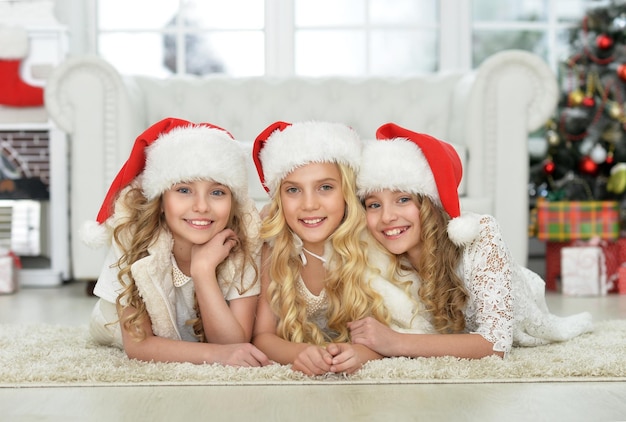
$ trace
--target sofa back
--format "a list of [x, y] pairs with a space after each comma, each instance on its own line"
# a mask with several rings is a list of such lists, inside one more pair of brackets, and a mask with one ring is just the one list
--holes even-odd
[[127, 91], [143, 106], [134, 108], [143, 115], [138, 119], [145, 127], [165, 117], [174, 116], [194, 121], [207, 121], [225, 127], [239, 140], [252, 140], [266, 127], [277, 120], [292, 122], [306, 120], [319, 120], [336, 121], [351, 125], [363, 138], [374, 137], [376, 128], [385, 123], [392, 122], [422, 131], [443, 139], [449, 139], [448, 127], [451, 116], [451, 97], [461, 75], [451, 73], [445, 75], [404, 78], [369, 78], [365, 79], [329, 78], [297, 78], [275, 79], [258, 77], [250, 78], [231, 78], [223, 76], [197, 77], [173, 77], [165, 80], [138, 76], [127, 79], [127, 83], [136, 87]]
[[[218, 75], [201, 77], [180, 76], [164, 79], [142, 76], [125, 76], [124, 81], [133, 113], [137, 133], [164, 117], [176, 117], [195, 122], [210, 122], [226, 129], [242, 143], [249, 161], [248, 170], [250, 194], [260, 207], [269, 200], [258, 179], [251, 157], [252, 142], [263, 129], [278, 120], [293, 122], [308, 120], [334, 121], [344, 123], [355, 129], [364, 140], [374, 138], [376, 129], [384, 123], [393, 122], [411, 129], [425, 132], [444, 140], [448, 140], [451, 115], [451, 98], [461, 76], [459, 72], [428, 76], [407, 78], [266, 78], [259, 77], [234, 78]], [[466, 168], [466, 147], [461, 143], [454, 143]], [[461, 196], [465, 195], [465, 183], [458, 189]], [[128, 138], [128, 149], [134, 139]]]

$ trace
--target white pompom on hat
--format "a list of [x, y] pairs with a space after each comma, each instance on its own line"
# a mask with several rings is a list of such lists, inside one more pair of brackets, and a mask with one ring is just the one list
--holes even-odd
[[195, 123], [175, 118], [166, 118], [152, 125], [136, 138], [129, 157], [111, 184], [95, 221], [85, 223], [81, 231], [81, 238], [87, 244], [94, 247], [102, 245], [110, 238], [110, 230], [106, 227], [106, 221], [111, 218], [114, 211], [114, 204], [119, 192], [130, 184], [136, 179], [140, 181], [144, 196], [149, 200], [156, 198], [177, 183], [199, 180], [212, 180], [228, 187], [242, 205], [247, 200], [248, 191], [245, 154], [243, 149], [226, 130], [209, 123]]
[[457, 152], [452, 145], [425, 134], [413, 132], [392, 123], [387, 123], [378, 129], [376, 135], [377, 140], [369, 141], [364, 145], [360, 168], [357, 178], [357, 186], [359, 197], [364, 198], [369, 194], [387, 189], [427, 196], [446, 211], [450, 218], [447, 229], [449, 238], [457, 245], [468, 244], [476, 238], [480, 229], [478, 217], [473, 214], [461, 215], [458, 187], [462, 178], [462, 164]]
[[335, 163], [347, 165], [357, 172], [359, 164], [362, 143], [356, 131], [346, 125], [332, 122], [312, 121], [289, 123], [279, 121], [272, 124], [259, 134], [255, 140], [252, 155], [261, 182], [267, 192], [273, 196], [277, 191], [283, 178], [297, 168], [310, 163]]

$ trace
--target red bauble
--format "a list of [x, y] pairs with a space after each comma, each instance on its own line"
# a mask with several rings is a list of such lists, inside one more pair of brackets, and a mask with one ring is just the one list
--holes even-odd
[[616, 71], [618, 76], [621, 80], [626, 81], [626, 64], [620, 64], [617, 69], [617, 71]]
[[609, 36], [605, 34], [601, 34], [596, 37], [596, 46], [600, 49], [604, 50], [608, 49], [612, 47], [614, 42], [612, 38]]
[[614, 160], [613, 154], [610, 154], [610, 152], [607, 156], [606, 160], [606, 164], [613, 164]]
[[596, 174], [598, 170], [598, 164], [597, 164], [588, 156], [584, 156], [581, 160], [579, 164], [579, 168], [580, 170], [583, 174], [592, 175]]
[[586, 107], [591, 108], [595, 106], [595, 99], [592, 97], [584, 97], [584, 99], [582, 101], [582, 105]]
[[544, 163], [543, 169], [546, 174], [553, 174], [555, 170], [556, 166], [554, 162], [550, 160]]

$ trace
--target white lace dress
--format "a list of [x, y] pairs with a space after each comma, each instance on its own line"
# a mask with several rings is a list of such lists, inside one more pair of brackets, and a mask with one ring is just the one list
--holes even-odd
[[493, 350], [508, 353], [513, 345], [520, 346], [536, 346], [569, 339], [593, 329], [591, 313], [586, 312], [566, 317], [560, 317], [549, 313], [545, 299], [545, 281], [535, 273], [513, 261], [507, 247], [502, 238], [499, 226], [493, 216], [485, 215], [480, 218], [481, 227], [479, 237], [464, 249], [461, 272], [470, 296], [465, 314], [468, 332], [477, 333], [494, 344]]

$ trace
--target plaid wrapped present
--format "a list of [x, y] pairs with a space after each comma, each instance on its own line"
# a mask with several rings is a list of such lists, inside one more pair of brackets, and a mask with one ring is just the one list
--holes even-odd
[[541, 199], [537, 201], [537, 238], [542, 240], [562, 242], [572, 240], [588, 240], [592, 238], [599, 238], [605, 240], [616, 240], [619, 236], [620, 229], [619, 222], [619, 203], [615, 201], [549, 201]]

